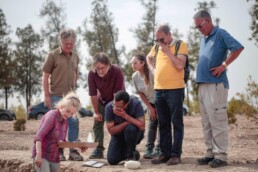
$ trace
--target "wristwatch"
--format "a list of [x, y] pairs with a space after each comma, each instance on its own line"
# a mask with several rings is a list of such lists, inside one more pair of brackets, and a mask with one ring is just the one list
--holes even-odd
[[227, 68], [228, 65], [227, 65], [225, 61], [221, 64]]

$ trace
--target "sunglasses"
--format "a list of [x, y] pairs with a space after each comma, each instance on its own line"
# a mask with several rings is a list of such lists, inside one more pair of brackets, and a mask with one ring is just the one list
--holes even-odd
[[156, 39], [155, 42], [164, 43], [164, 38], [159, 38], [161, 39]]
[[196, 29], [201, 29], [205, 23], [206, 21], [205, 20], [199, 25], [195, 26]]

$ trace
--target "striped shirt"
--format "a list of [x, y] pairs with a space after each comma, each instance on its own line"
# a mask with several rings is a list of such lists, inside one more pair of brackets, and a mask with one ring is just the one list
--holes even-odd
[[42, 158], [52, 162], [60, 162], [59, 155], [58, 141], [60, 140], [65, 141], [67, 130], [68, 128], [68, 124], [67, 120], [63, 120], [59, 111], [60, 110], [50, 110], [50, 111], [46, 113], [42, 119], [38, 130], [34, 138], [34, 145], [32, 155], [33, 158], [37, 157], [36, 156], [36, 141], [41, 141], [42, 145]]

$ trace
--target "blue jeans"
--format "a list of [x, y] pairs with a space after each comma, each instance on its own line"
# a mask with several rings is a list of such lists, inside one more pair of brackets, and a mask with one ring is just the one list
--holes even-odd
[[124, 130], [121, 134], [117, 135], [112, 135], [111, 138], [107, 154], [107, 160], [110, 165], [115, 165], [124, 160], [128, 158], [133, 158], [136, 146], [136, 145], [140, 143], [144, 136], [144, 132], [142, 131], [136, 126], [132, 124], [127, 125]]
[[[160, 134], [160, 147], [162, 155], [166, 157], [166, 158], [175, 157], [179, 157], [180, 159], [182, 152], [182, 146], [184, 133], [183, 114], [184, 87], [183, 89], [159, 90], [155, 90], [155, 105], [158, 115], [159, 126]], [[172, 139], [171, 122], [173, 125], [173, 142], [172, 144]]]
[[[72, 118], [68, 118], [68, 141], [71, 142], [78, 140], [79, 130], [79, 122], [78, 118], [74, 118], [70, 117]], [[63, 98], [59, 96], [51, 96], [52, 109], [53, 108], [55, 108], [55, 104]]]

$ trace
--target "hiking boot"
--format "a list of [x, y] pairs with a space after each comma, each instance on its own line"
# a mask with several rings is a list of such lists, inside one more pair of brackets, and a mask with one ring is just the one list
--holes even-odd
[[220, 167], [228, 165], [227, 164], [227, 162], [225, 161], [223, 161], [219, 159], [213, 159], [213, 160], [209, 162], [209, 164], [212, 168], [216, 168]]
[[152, 164], [158, 164], [165, 163], [170, 159], [165, 157], [166, 156], [161, 155], [160, 156], [155, 158], [152, 160], [151, 161]]
[[143, 158], [148, 159], [152, 159], [153, 157], [152, 153], [153, 155], [153, 150], [149, 147], [147, 147], [147, 148], [144, 155], [143, 154]]
[[70, 149], [69, 157], [68, 160], [75, 161], [83, 161], [84, 159], [79, 153], [76, 149]]
[[65, 159], [63, 148], [60, 148], [59, 151], [59, 157], [60, 161], [66, 161], [66, 157]]
[[89, 159], [103, 159], [104, 157], [103, 152], [104, 148], [96, 148], [89, 157]]
[[181, 159], [178, 157], [172, 157], [166, 162], [168, 166], [169, 165], [177, 165], [181, 163]]
[[157, 157], [161, 155], [161, 151], [159, 146], [156, 146], [156, 147], [152, 153], [152, 157]]
[[203, 158], [197, 159], [198, 165], [208, 165], [210, 161], [211, 162], [214, 158], [204, 157]]

